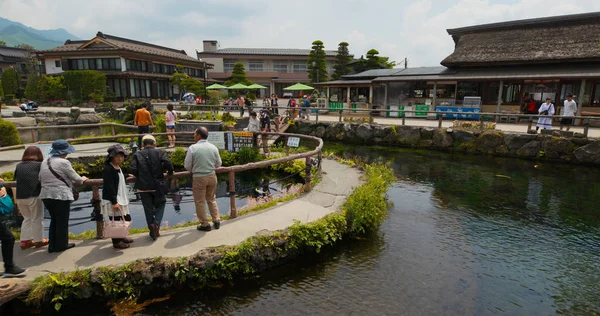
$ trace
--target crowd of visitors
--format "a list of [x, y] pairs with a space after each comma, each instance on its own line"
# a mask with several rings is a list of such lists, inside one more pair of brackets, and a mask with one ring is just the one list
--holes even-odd
[[[54, 141], [46, 160], [38, 147], [32, 146], [27, 148], [15, 170], [16, 192], [14, 196], [19, 210], [24, 219], [22, 224], [20, 245], [23, 250], [48, 246], [48, 253], [62, 252], [76, 246], [68, 241], [70, 208], [72, 202], [77, 199], [78, 193], [76, 186], [84, 184], [89, 178], [77, 174], [67, 156], [75, 151], [74, 147], [63, 139]], [[166, 195], [169, 190], [164, 178], [164, 172], [171, 174], [175, 171], [171, 162], [163, 152], [156, 149], [156, 139], [149, 133], [141, 138], [142, 149], [134, 153], [131, 158], [130, 170], [125, 170], [123, 164], [129, 153], [120, 145], [116, 144], [108, 148], [102, 177], [103, 183], [100, 207], [102, 218], [105, 222], [105, 236], [112, 239], [112, 246], [116, 249], [127, 249], [135, 241], [127, 236], [131, 220], [131, 212], [129, 208], [129, 189], [125, 182], [128, 177], [135, 176], [135, 192], [140, 197], [151, 239], [156, 240], [160, 235], [160, 227], [166, 203]], [[215, 169], [221, 166], [221, 159], [218, 149], [207, 141], [208, 133], [206, 128], [201, 127], [196, 130], [194, 139], [196, 143], [189, 147], [185, 161], [185, 168], [193, 173], [193, 193], [197, 216], [200, 222], [197, 230], [206, 231], [220, 228], [220, 215], [216, 202], [216, 193], [217, 179]], [[26, 272], [14, 264], [13, 257], [15, 238], [5, 223], [0, 222], [0, 238], [5, 271], [4, 276], [17, 276]], [[48, 239], [44, 238], [44, 206], [50, 216]], [[5, 181], [0, 178], [0, 198], [7, 196], [7, 189], [1, 185]], [[214, 226], [210, 226], [206, 210], [207, 203]], [[257, 113], [251, 112], [255, 118]], [[116, 225], [110, 223], [124, 223]], [[123, 227], [127, 228], [123, 234]]]

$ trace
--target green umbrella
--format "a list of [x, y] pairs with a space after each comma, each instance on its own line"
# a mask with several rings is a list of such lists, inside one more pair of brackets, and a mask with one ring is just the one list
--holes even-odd
[[219, 89], [227, 89], [227, 87], [216, 83], [214, 84], [213, 84], [207, 87], [206, 89], [210, 90]]
[[243, 84], [239, 83], [237, 84], [236, 84], [227, 88], [228, 89], [233, 90], [248, 89], [248, 86], [247, 86]]
[[255, 83], [247, 87], [249, 89], [265, 89], [267, 88], [263, 86]]
[[298, 83], [291, 86], [285, 88], [282, 90], [293, 91], [298, 91], [309, 90], [313, 90], [314, 88], [307, 85], [301, 84], [302, 83]]

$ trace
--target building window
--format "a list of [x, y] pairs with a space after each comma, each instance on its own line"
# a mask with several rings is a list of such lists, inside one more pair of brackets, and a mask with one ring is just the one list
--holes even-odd
[[127, 59], [127, 70], [130, 71], [137, 71], [146, 72], [148, 71], [147, 66], [147, 62], [145, 61], [129, 59]]
[[224, 67], [224, 72], [228, 72], [232, 71], [236, 62], [235, 60], [225, 60], [223, 61]]
[[[106, 58], [102, 59], [70, 59], [66, 61], [70, 70], [121, 70], [121, 64], [119, 58]], [[55, 61], [57, 67], [61, 67], [61, 61]]]
[[288, 67], [287, 62], [281, 61], [275, 61], [273, 67], [273, 71], [280, 73], [287, 73], [288, 71]]
[[293, 65], [293, 73], [306, 73], [307, 71], [307, 67], [306, 62], [302, 61], [295, 61]]
[[262, 72], [263, 70], [263, 61], [250, 61], [249, 64], [249, 72]]
[[60, 60], [55, 60], [55, 66], [56, 68], [60, 68], [62, 67], [61, 62]]

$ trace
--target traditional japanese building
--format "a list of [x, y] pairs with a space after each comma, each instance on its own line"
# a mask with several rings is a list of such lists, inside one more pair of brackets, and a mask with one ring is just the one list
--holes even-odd
[[[481, 112], [509, 112], [518, 111], [524, 95], [528, 94], [540, 103], [549, 96], [556, 105], [560, 106], [568, 93], [572, 93], [583, 111], [590, 112], [600, 112], [600, 12], [513, 21], [473, 26], [446, 30], [455, 43], [454, 51], [441, 62], [442, 66], [388, 70], [373, 79], [369, 72], [344, 77], [342, 81], [329, 82], [325, 86], [343, 90], [352, 101], [353, 87], [358, 90], [356, 94], [372, 105], [383, 107], [391, 105], [401, 106], [430, 105], [430, 111], [439, 106], [461, 106], [465, 97], [481, 97]], [[355, 79], [360, 81], [358, 85], [351, 84]]]
[[38, 55], [44, 64], [45, 73], [49, 75], [61, 74], [68, 70], [97, 70], [107, 75], [107, 85], [115, 94], [117, 99], [136, 98], [152, 98], [169, 99], [178, 93], [176, 88], [171, 87], [169, 80], [178, 65], [183, 66], [186, 74], [199, 80], [206, 81], [205, 70], [213, 66], [189, 56], [184, 51], [105, 34], [99, 32], [92, 40], [74, 41], [67, 40], [64, 45], [50, 50], [39, 51]]

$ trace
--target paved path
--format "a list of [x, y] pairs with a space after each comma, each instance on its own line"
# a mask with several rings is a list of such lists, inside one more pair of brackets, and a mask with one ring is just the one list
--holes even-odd
[[192, 227], [163, 231], [158, 240], [153, 242], [147, 234], [133, 236], [134, 242], [131, 248], [124, 250], [114, 249], [110, 240], [93, 240], [79, 241], [75, 248], [56, 254], [48, 254], [47, 248], [22, 250], [15, 245], [15, 262], [20, 266], [28, 269], [25, 279], [30, 279], [49, 272], [71, 271], [77, 269], [122, 264], [139, 259], [157, 256], [170, 257], [189, 256], [204, 248], [222, 245], [234, 245], [264, 230], [270, 231], [284, 229], [292, 225], [294, 221], [311, 222], [337, 210], [354, 187], [360, 184], [360, 175], [357, 170], [331, 160], [322, 160], [323, 175], [321, 182], [316, 185], [310, 193], [299, 198], [263, 211], [222, 222], [221, 229], [208, 232], [201, 232]]

